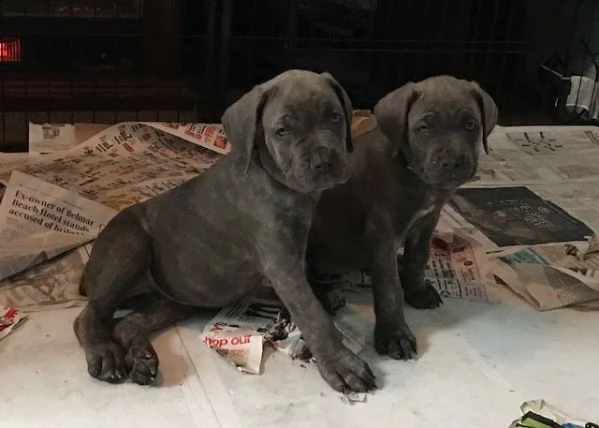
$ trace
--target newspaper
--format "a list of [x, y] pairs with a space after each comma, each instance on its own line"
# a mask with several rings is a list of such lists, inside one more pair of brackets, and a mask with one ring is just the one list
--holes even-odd
[[76, 131], [75, 125], [67, 124], [37, 124], [29, 123], [29, 153], [44, 154], [69, 150], [77, 144]]
[[15, 170], [12, 174], [0, 206], [0, 280], [93, 240], [110, 219], [116, 214], [114, 210], [81, 197], [77, 194]]
[[216, 124], [190, 123], [167, 123], [145, 122], [145, 124], [186, 141], [194, 143], [220, 154], [227, 154], [230, 150], [230, 144], [225, 135], [222, 125]]
[[571, 244], [557, 244], [508, 250], [492, 254], [497, 263], [495, 271], [496, 275], [517, 294], [538, 310], [543, 311], [568, 306], [588, 303], [599, 299], [599, 255], [593, 249], [596, 245], [596, 238], [585, 249]]
[[489, 156], [482, 155], [477, 178], [462, 188], [444, 209], [438, 228], [478, 242], [489, 254], [489, 268], [506, 285], [538, 310], [544, 310], [573, 305], [593, 308], [598, 299], [595, 272], [595, 257], [578, 260], [564, 251], [568, 248], [583, 248], [594, 239], [599, 228], [599, 127], [496, 127], [490, 138], [491, 152]]
[[[203, 172], [217, 160], [220, 155], [204, 147], [215, 147], [215, 131], [211, 131], [204, 141], [196, 137], [184, 140], [144, 123], [121, 123], [107, 128], [68, 151], [33, 159], [18, 169], [43, 180], [79, 193], [86, 198], [105, 204], [107, 200], [114, 199], [114, 192], [157, 179], [189, 178]], [[118, 210], [126, 207], [106, 204]], [[214, 125], [214, 129], [221, 130], [220, 126]]]
[[483, 302], [489, 302], [493, 301], [488, 290], [495, 285], [494, 275], [491, 269], [487, 254], [483, 247], [474, 239], [453, 234], [442, 234], [438, 233], [432, 238], [430, 257], [425, 269], [425, 280], [433, 285], [443, 298], [452, 298]]
[[[76, 145], [68, 150], [56, 150], [48, 154], [8, 155], [0, 153], [0, 244], [0, 302], [16, 305], [23, 310], [37, 310], [81, 304], [81, 299], [77, 294], [78, 281], [88, 257], [88, 250], [73, 251], [64, 258], [48, 261], [93, 240], [102, 228], [118, 211], [168, 190], [200, 174], [217, 161], [221, 154], [230, 150], [229, 143], [224, 139], [222, 126], [206, 124], [168, 124], [122, 123], [113, 126], [99, 125], [79, 125], [74, 127]], [[69, 129], [67, 145], [72, 143], [72, 127], [58, 126], [58, 138], [63, 134], [62, 129]], [[35, 124], [31, 124], [32, 138], [36, 138]], [[25, 270], [22, 276], [10, 277]]]
[[[583, 242], [599, 228], [599, 127], [496, 127], [489, 139], [490, 155], [481, 155], [477, 178], [464, 186], [446, 208], [440, 222], [443, 227], [474, 238], [484, 246], [487, 251], [496, 251], [511, 246], [534, 245], [556, 242]], [[476, 188], [486, 188], [482, 192]]]
[[473, 182], [469, 183], [469, 187], [508, 186], [542, 184], [571, 181], [599, 181], [599, 128], [594, 126], [547, 126], [505, 127], [497, 126], [489, 137], [490, 155], [481, 154], [477, 176]]
[[[28, 180], [39, 180], [72, 192], [69, 197], [82, 197], [78, 201], [88, 199], [118, 211], [171, 189], [204, 172], [222, 155], [230, 151], [230, 144], [225, 137], [223, 128], [220, 124], [127, 122], [114, 125], [92, 124], [29, 124], [29, 154], [0, 154], [0, 199], [4, 193], [14, 170], [28, 175]], [[56, 231], [30, 230], [29, 220], [11, 218], [11, 230], [20, 230], [18, 243], [11, 243], [11, 251], [0, 251], [0, 278], [5, 278], [0, 284], [0, 302], [13, 304], [27, 311], [78, 305], [82, 302], [76, 288], [92, 245], [67, 252], [94, 238], [99, 230], [83, 236], [66, 236]], [[10, 199], [4, 206], [9, 207], [15, 200], [15, 192], [11, 191]], [[87, 203], [92, 212], [84, 214], [95, 216], [97, 210]], [[18, 272], [23, 272], [13, 277], [5, 277]], [[0, 225], [6, 220], [0, 216]], [[12, 182], [11, 187], [17, 186], [18, 182]], [[63, 257], [57, 257], [65, 252], [69, 253]]]
[[[228, 362], [243, 372], [255, 374], [259, 374], [263, 358], [263, 343], [269, 343], [277, 350], [287, 355], [291, 358], [309, 361], [313, 359], [306, 344], [302, 338], [301, 333], [291, 320], [284, 306], [272, 288], [267, 286], [258, 286], [255, 290], [235, 304], [221, 310], [206, 326], [199, 337], [205, 345], [213, 349]], [[344, 345], [357, 354], [362, 351], [365, 346], [365, 338], [349, 326], [339, 321], [335, 321], [335, 325], [341, 334]]]
[[[597, 82], [597, 76], [590, 77], [588, 76], [574, 75], [570, 77], [571, 88], [566, 100], [565, 105], [568, 111], [575, 113], [578, 117], [582, 117], [595, 120], [599, 119], [599, 107], [598, 98], [599, 88]], [[594, 62], [598, 59], [594, 58]]]
[[89, 243], [59, 256], [48, 262], [38, 264], [30, 268], [0, 282], [0, 305], [17, 307], [26, 312], [40, 311], [52, 309], [61, 309], [85, 305], [85, 298], [78, 292], [84, 268], [91, 252], [92, 244]]
[[[0, 189], [4, 189], [8, 183], [8, 182], [13, 171], [20, 169], [29, 162], [35, 159], [40, 159], [37, 156], [26, 153], [0, 153]], [[2, 199], [0, 196], [0, 201]]]
[[[78, 303], [75, 284], [87, 259], [85, 253], [75, 249], [93, 240], [104, 222], [118, 211], [166, 191], [202, 173], [230, 148], [221, 125], [128, 122], [115, 125], [31, 125], [30, 155], [0, 155], [0, 242], [6, 242], [0, 253], [0, 302], [15, 304], [28, 311]], [[522, 279], [521, 272], [516, 275], [513, 267], [496, 257], [488, 258], [484, 252], [536, 250], [541, 246], [582, 245], [599, 229], [599, 131], [594, 127], [497, 127], [490, 137], [491, 155], [482, 155], [478, 177], [462, 189], [445, 209], [441, 218], [426, 276], [444, 296], [489, 302], [489, 289], [494, 272], [510, 286]], [[83, 230], [65, 214], [60, 221], [69, 220], [68, 224], [52, 224], [53, 220], [61, 217], [61, 213], [46, 209], [45, 215], [27, 211], [30, 204], [41, 212], [44, 203], [62, 207], [65, 200], [78, 206], [77, 218], [93, 221], [96, 226]], [[62, 287], [51, 281], [50, 276], [34, 270], [22, 274], [32, 276], [25, 280], [9, 276], [28, 269], [52, 269], [38, 264], [56, 257], [54, 276], [63, 275]], [[367, 132], [375, 125], [366, 112], [355, 112], [354, 133]], [[574, 278], [560, 263], [547, 259], [552, 271]], [[576, 298], [562, 299], [564, 303], [587, 300], [589, 295], [581, 294]], [[553, 287], [546, 275], [535, 277], [546, 287]], [[33, 202], [18, 198], [26, 187]], [[538, 304], [534, 307], [556, 307], [556, 300]]]
[[18, 325], [24, 321], [26, 317], [17, 309], [13, 307], [0, 305], [0, 340], [2, 339], [12, 332]]
[[[480, 243], [469, 237], [460, 236], [450, 231], [436, 231], [431, 241], [430, 257], [425, 267], [424, 274], [424, 280], [435, 288], [442, 297], [489, 303], [495, 301], [490, 290], [496, 285], [495, 277], [487, 253]], [[372, 286], [371, 279], [367, 271], [349, 271], [341, 273], [319, 272], [318, 277], [313, 279], [324, 286], [328, 286], [333, 289], [328, 295], [338, 298], [334, 291], [348, 291], [361, 294], [361, 290]], [[401, 258], [402, 249], [397, 257]], [[343, 307], [341, 303], [338, 307]]]

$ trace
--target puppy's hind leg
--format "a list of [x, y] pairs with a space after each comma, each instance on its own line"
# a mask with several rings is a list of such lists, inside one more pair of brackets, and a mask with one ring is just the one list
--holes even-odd
[[175, 322], [187, 318], [197, 309], [167, 300], [157, 294], [155, 299], [146, 303], [127, 315], [116, 324], [113, 333], [114, 338], [126, 351], [125, 360], [130, 379], [138, 384], [143, 385], [151, 383], [157, 375], [159, 361], [156, 353], [150, 342], [149, 335], [169, 326]]
[[119, 214], [103, 230], [94, 244], [91, 256], [84, 273], [82, 284], [88, 299], [87, 305], [75, 321], [74, 326], [75, 333], [85, 352], [89, 374], [94, 378], [113, 383], [123, 380], [126, 376], [126, 367], [123, 350], [111, 337], [111, 325], [115, 310], [136, 285], [147, 270], [151, 254], [151, 245], [150, 238], [133, 213], [128, 210]]

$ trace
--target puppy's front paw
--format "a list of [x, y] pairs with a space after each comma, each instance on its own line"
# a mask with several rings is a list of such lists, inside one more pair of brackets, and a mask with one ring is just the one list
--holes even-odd
[[129, 376], [132, 381], [140, 385], [147, 385], [151, 383], [155, 380], [158, 370], [159, 361], [156, 353], [151, 344], [144, 340], [133, 344], [130, 347], [125, 358], [129, 372]]
[[406, 302], [411, 306], [417, 309], [434, 309], [440, 306], [443, 302], [438, 292], [429, 282], [426, 282], [416, 287], [404, 287], [404, 297]]
[[86, 358], [88, 366], [88, 371], [91, 376], [100, 380], [112, 383], [117, 383], [123, 381], [126, 377], [126, 368], [122, 350], [120, 346], [113, 342], [104, 342], [92, 346], [86, 350]]
[[398, 360], [403, 359], [401, 360], [413, 359], [417, 354], [417, 347], [416, 340], [414, 336], [407, 326], [399, 327], [385, 327], [375, 326], [374, 342], [375, 348], [378, 353], [382, 355], [387, 355], [392, 358]]
[[316, 363], [323, 378], [334, 390], [341, 392], [366, 392], [376, 388], [375, 377], [367, 363], [365, 362], [348, 349], [344, 347], [330, 356], [322, 357], [320, 356], [316, 358]]

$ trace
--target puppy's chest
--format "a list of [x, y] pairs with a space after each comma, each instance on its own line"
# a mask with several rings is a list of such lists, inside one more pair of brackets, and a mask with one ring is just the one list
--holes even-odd
[[437, 198], [433, 195], [422, 195], [421, 197], [407, 201], [403, 206], [398, 207], [399, 212], [398, 221], [396, 228], [396, 234], [399, 240], [403, 242], [408, 231], [414, 227], [419, 221], [432, 214], [436, 208], [438, 203]]

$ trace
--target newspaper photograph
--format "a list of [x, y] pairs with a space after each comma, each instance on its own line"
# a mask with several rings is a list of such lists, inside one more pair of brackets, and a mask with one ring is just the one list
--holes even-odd
[[599, 231], [599, 182], [590, 182], [582, 183], [564, 182], [562, 183], [552, 183], [540, 185], [531, 185], [527, 187], [540, 197], [550, 201], [557, 205], [573, 217], [585, 224], [594, 231]]
[[521, 245], [535, 245], [556, 242], [562, 242], [583, 241], [592, 235], [593, 231], [587, 226], [550, 201], [544, 200], [526, 187], [502, 187], [498, 188], [460, 188], [448, 203], [455, 210], [467, 221], [478, 229], [498, 247], [505, 247]]

